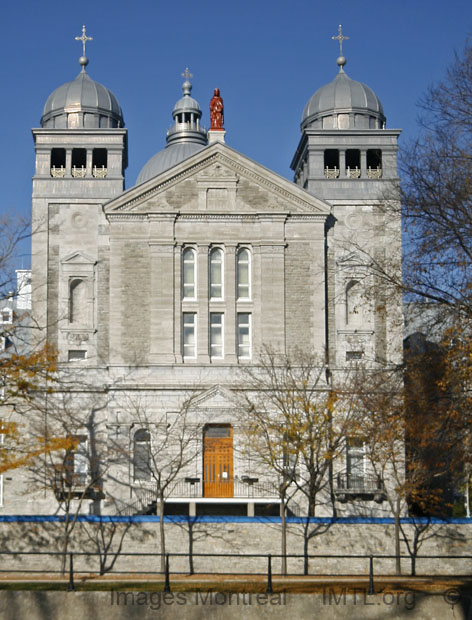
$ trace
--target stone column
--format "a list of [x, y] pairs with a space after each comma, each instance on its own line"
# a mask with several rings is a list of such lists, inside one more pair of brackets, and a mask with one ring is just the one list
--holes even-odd
[[92, 178], [92, 168], [93, 154], [93, 150], [91, 149], [87, 149], [86, 154], [86, 176], [90, 178], [91, 176]]
[[339, 153], [339, 159], [340, 177], [346, 177], [346, 167], [345, 154], [346, 156], [345, 150], [340, 150]]
[[72, 150], [67, 148], [66, 153], [65, 174], [66, 177], [71, 177], [72, 171]]
[[362, 148], [361, 153], [361, 178], [367, 179], [367, 150]]

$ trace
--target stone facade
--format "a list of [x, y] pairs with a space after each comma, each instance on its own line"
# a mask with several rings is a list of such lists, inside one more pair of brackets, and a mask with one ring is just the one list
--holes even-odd
[[[329, 370], [342, 372], [350, 360], [397, 362], [401, 354], [401, 306], [376, 287], [373, 296], [365, 296], [366, 253], [383, 257], [400, 250], [400, 221], [386, 222], [382, 207], [387, 192], [397, 183], [396, 140], [400, 132], [360, 123], [358, 109], [355, 129], [322, 129], [302, 123], [302, 138], [292, 163], [295, 184], [281, 177], [226, 145], [223, 133], [206, 145], [206, 133], [199, 124], [201, 113], [185, 81], [184, 96], [173, 111], [175, 126], [156, 175], [124, 192], [124, 173], [127, 163], [127, 133], [117, 116], [116, 99], [109, 114], [114, 123], [87, 129], [59, 112], [60, 124], [43, 123], [43, 128], [33, 130], [36, 152], [32, 210], [35, 233], [32, 240], [33, 310], [35, 321], [45, 329], [37, 334], [57, 346], [64, 377], [73, 377], [75, 389], [67, 392], [67, 420], [76, 420], [74, 432], [100, 467], [100, 498], [87, 497], [80, 510], [112, 512], [138, 510], [137, 501], [146, 494], [146, 482], [141, 481], [137, 454], [150, 448], [137, 443], [150, 441], [174, 423], [185, 402], [191, 401], [186, 422], [201, 427], [199, 439], [187, 446], [195, 455], [179, 472], [180, 487], [171, 500], [185, 505], [184, 514], [198, 509], [197, 503], [247, 504], [248, 515], [257, 511], [256, 505], [278, 504], [277, 483], [270, 492], [247, 482], [257, 473], [257, 483], [264, 483], [265, 472], [254, 471], [241, 443], [241, 434], [234, 419], [235, 390], [241, 383], [240, 369], [256, 363], [264, 346], [285, 355], [297, 348], [316, 353]], [[231, 429], [233, 462], [226, 473], [235, 483], [228, 497], [213, 497], [201, 487], [205, 478], [202, 433], [205, 425]], [[3, 512], [51, 512], [52, 494], [35, 491], [23, 502], [19, 493], [30, 488], [20, 472], [13, 472]], [[162, 170], [162, 164], [180, 138], [184, 145], [190, 126], [199, 142], [190, 155]], [[342, 509], [356, 513], [384, 513], [371, 499]], [[48, 420], [52, 410], [65, 394], [50, 397]], [[338, 169], [329, 169], [333, 150], [337, 152]], [[359, 157], [359, 171], [351, 174], [349, 163]], [[90, 80], [81, 76], [81, 88], [91, 88]], [[47, 119], [57, 113], [50, 101]]]

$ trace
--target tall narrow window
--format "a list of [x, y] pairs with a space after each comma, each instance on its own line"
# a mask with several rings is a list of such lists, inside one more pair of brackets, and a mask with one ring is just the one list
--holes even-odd
[[210, 313], [210, 358], [223, 358], [223, 331], [224, 315], [221, 313]]
[[151, 451], [150, 434], [148, 430], [144, 429], [138, 429], [134, 435], [133, 458], [133, 477], [135, 481], [148, 481], [151, 477]]
[[182, 287], [182, 295], [184, 299], [196, 299], [196, 253], [192, 248], [188, 248], [183, 251]]
[[95, 178], [105, 178], [107, 175], [107, 150], [103, 148], [94, 148], [92, 155], [92, 173]]
[[196, 313], [183, 313], [183, 358], [196, 358]]
[[328, 176], [328, 178], [337, 178], [339, 175], [339, 150], [335, 149], [326, 149], [324, 152], [324, 160], [325, 176]]
[[65, 482], [70, 486], [84, 486], [87, 482], [89, 470], [89, 460], [87, 436], [82, 435], [75, 438], [78, 440], [76, 448], [67, 453], [64, 461], [65, 469]]
[[248, 313], [237, 313], [237, 331], [238, 353], [238, 358], [247, 359], [251, 357], [251, 315]]
[[250, 253], [248, 249], [242, 247], [237, 254], [237, 295], [238, 299], [250, 299], [251, 293], [250, 286], [251, 282], [250, 273]]
[[86, 171], [86, 149], [80, 148], [76, 148], [72, 150], [72, 176], [76, 178], [80, 178], [85, 177]]
[[357, 280], [350, 280], [346, 287], [346, 324], [350, 326], [362, 326], [364, 317], [363, 311], [365, 302], [363, 295], [362, 284]]
[[65, 176], [66, 154], [65, 149], [61, 148], [53, 148], [51, 151], [51, 176], [61, 178]]
[[221, 249], [216, 248], [211, 251], [210, 258], [210, 299], [223, 299], [223, 253]]
[[87, 318], [87, 285], [85, 281], [81, 279], [74, 279], [70, 282], [69, 289], [69, 322], [76, 324], [85, 325], [88, 323]]
[[358, 437], [352, 437], [347, 439], [347, 464], [348, 488], [357, 488], [363, 486], [365, 474], [365, 455], [363, 439]]

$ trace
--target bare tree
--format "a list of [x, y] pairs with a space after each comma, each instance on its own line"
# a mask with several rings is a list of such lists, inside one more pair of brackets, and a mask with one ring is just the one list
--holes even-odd
[[165, 531], [165, 508], [167, 500], [176, 486], [181, 482], [180, 477], [194, 464], [201, 447], [202, 427], [199, 421], [192, 416], [192, 408], [193, 398], [187, 398], [177, 411], [161, 412], [152, 411], [144, 400], [129, 402], [128, 412], [134, 421], [134, 432], [131, 456], [135, 489], [143, 481], [145, 490], [143, 503], [153, 502], [159, 518], [159, 530], [161, 557], [161, 569], [164, 573], [166, 548]]
[[45, 389], [36, 392], [28, 412], [27, 438], [36, 441], [44, 437], [46, 442], [64, 442], [62, 449], [43, 452], [29, 462], [27, 470], [29, 491], [37, 491], [42, 489], [47, 500], [54, 497], [56, 501], [56, 512], [61, 518], [60, 550], [63, 554], [62, 568], [65, 569], [65, 559], [80, 515], [85, 513], [99, 515], [101, 511], [101, 502], [104, 498], [104, 480], [107, 468], [106, 435], [104, 431], [104, 414], [108, 401], [107, 396], [98, 389], [84, 391], [84, 384], [78, 377], [63, 373], [53, 389]]
[[286, 508], [295, 490], [304, 501], [303, 539], [304, 543], [304, 571], [308, 574], [308, 546], [313, 538], [326, 532], [331, 523], [315, 523], [312, 519], [321, 508], [333, 517], [336, 516], [332, 469], [334, 461], [344, 448], [346, 438], [354, 427], [355, 411], [341, 389], [343, 379], [339, 378], [339, 386], [334, 385], [325, 365], [316, 355], [296, 350], [289, 355], [279, 354], [267, 347], [261, 354], [258, 364], [244, 369], [239, 401], [240, 421], [245, 434], [247, 448], [255, 459], [277, 479], [281, 503], [283, 572], [286, 572]]

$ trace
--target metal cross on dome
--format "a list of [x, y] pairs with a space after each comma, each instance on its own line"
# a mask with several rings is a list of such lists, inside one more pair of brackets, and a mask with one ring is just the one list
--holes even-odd
[[93, 37], [88, 37], [86, 34], [86, 29], [85, 25], [83, 25], [82, 30], [82, 34], [81, 36], [77, 36], [76, 35], [75, 40], [80, 41], [82, 42], [83, 48], [83, 54], [82, 54], [85, 58], [85, 48], [86, 42], [94, 40], [93, 39]]
[[347, 36], [344, 36], [342, 32], [342, 25], [339, 25], [338, 34], [337, 36], [332, 36], [333, 41], [334, 40], [338, 40], [339, 41], [340, 49], [340, 56], [343, 56], [342, 45], [344, 40], [347, 40], [351, 37]]
[[185, 71], [180, 75], [183, 77], [187, 80], [190, 78], [193, 78], [193, 74], [190, 72], [188, 67], [186, 67]]

